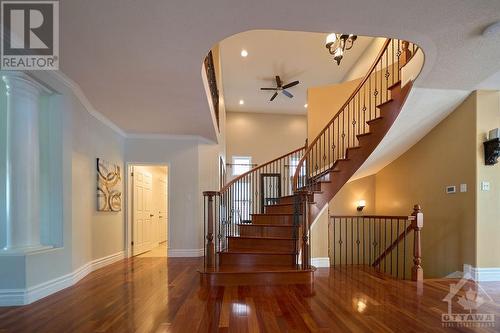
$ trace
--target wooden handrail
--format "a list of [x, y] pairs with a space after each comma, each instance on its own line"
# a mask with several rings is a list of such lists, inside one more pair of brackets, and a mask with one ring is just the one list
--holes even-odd
[[306, 148], [306, 146], [303, 146], [276, 158], [270, 161], [253, 168], [250, 170], [244, 173], [233, 179], [224, 186], [219, 192], [222, 193], [226, 191], [233, 184], [239, 180], [252, 173], [256, 171], [281, 159], [287, 157], [285, 156], [291, 155], [300, 151]]
[[384, 43], [375, 60], [361, 82], [358, 84], [357, 88], [353, 91], [349, 97], [339, 110], [323, 129], [316, 137], [306, 150], [302, 158], [299, 162], [293, 180], [293, 186], [294, 190], [297, 190], [298, 180], [299, 174], [302, 167], [306, 159], [308, 154], [312, 149], [315, 145], [315, 144], [339, 115], [343, 112], [346, 107], [348, 106], [370, 77], [382, 57], [388, 46], [391, 40], [392, 39], [386, 39]]
[[385, 215], [330, 215], [331, 218], [370, 218], [389, 219], [394, 219], [413, 221], [415, 218], [414, 216], [405, 216]]

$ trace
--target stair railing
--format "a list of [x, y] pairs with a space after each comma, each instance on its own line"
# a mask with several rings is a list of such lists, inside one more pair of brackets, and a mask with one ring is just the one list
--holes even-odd
[[303, 146], [273, 160], [258, 166], [238, 176], [230, 181], [219, 191], [209, 191], [203, 192], [204, 208], [204, 225], [205, 245], [204, 249], [205, 267], [209, 269], [217, 267], [217, 260], [216, 253], [223, 251], [227, 248], [227, 236], [240, 236], [239, 228], [241, 224], [251, 223], [251, 214], [264, 213], [265, 206], [275, 204], [280, 197], [294, 194], [292, 181], [298, 164], [307, 146]]
[[412, 214], [408, 216], [381, 216], [377, 215], [351, 216], [330, 215], [328, 227], [329, 243], [329, 257], [333, 266], [344, 265], [369, 265], [380, 271], [399, 279], [410, 279], [416, 281], [423, 281], [423, 274], [421, 252], [421, 230], [423, 226], [423, 214], [419, 205], [415, 205]]
[[339, 110], [312, 142], [308, 147], [299, 163], [293, 182], [294, 191], [301, 189], [312, 189], [313, 184], [334, 169], [339, 160], [345, 159], [347, 149], [358, 146], [358, 136], [367, 133], [369, 129], [368, 121], [381, 117], [377, 107], [391, 100], [390, 88], [401, 80], [401, 70], [419, 48], [415, 44], [397, 39], [386, 39], [375, 60], [365, 76]]

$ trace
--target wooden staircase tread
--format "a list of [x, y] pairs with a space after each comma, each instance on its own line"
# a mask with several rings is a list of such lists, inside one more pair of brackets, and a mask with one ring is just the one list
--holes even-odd
[[395, 82], [387, 87], [387, 89], [392, 89], [396, 87], [401, 84], [401, 80], [399, 80]]
[[281, 206], [279, 207], [286, 206], [292, 206], [295, 204], [291, 203], [277, 203], [279, 204], [274, 204], [264, 205], [264, 207], [268, 207]]
[[246, 239], [256, 239], [275, 240], [296, 240], [296, 238], [286, 237], [278, 237], [254, 236], [226, 236], [226, 238]]
[[250, 223], [246, 224], [236, 224], [236, 225], [241, 226], [245, 226], [262, 227], [298, 227], [298, 225], [288, 224], [257, 224]]
[[355, 136], [359, 139], [361, 137], [367, 136], [372, 134], [372, 132], [366, 132], [368, 133], [358, 134]]
[[303, 269], [299, 266], [289, 266], [291, 267], [280, 265], [262, 265], [246, 266], [230, 265], [226, 265], [213, 269], [208, 269], [204, 272], [209, 273], [219, 273], [223, 274], [236, 273], [264, 273], [268, 272], [281, 273], [293, 273], [310, 271], [314, 271], [314, 269]]
[[352, 150], [363, 148], [360, 146], [352, 146], [354, 147], [349, 147], [346, 149], [354, 149]]
[[385, 105], [389, 103], [395, 101], [391, 98], [388, 99], [388, 100], [377, 105], [375, 106], [378, 108], [380, 108]]
[[256, 216], [292, 216], [295, 214], [291, 213], [253, 213], [249, 215]]
[[378, 116], [380, 117], [377, 117], [373, 119], [366, 121], [366, 123], [370, 125], [372, 123], [383, 119], [384, 117], [382, 116]]
[[267, 255], [294, 255], [298, 254], [294, 251], [268, 251], [257, 249], [226, 249], [226, 250], [218, 252], [220, 254], [248, 254]]

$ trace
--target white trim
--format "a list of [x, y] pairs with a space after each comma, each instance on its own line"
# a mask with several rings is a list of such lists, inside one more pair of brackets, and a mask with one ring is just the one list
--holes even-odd
[[202, 248], [198, 249], [169, 249], [168, 252], [168, 257], [202, 257], [204, 254], [204, 250], [205, 249]]
[[91, 103], [85, 95], [79, 85], [68, 77], [61, 71], [52, 71], [52, 74], [65, 86], [70, 89], [87, 111], [95, 118], [123, 137], [126, 137], [126, 133], [118, 126], [112, 121], [94, 108]]
[[29, 304], [75, 284], [90, 273], [96, 270], [121, 260], [124, 259], [124, 251], [120, 251], [120, 252], [101, 258], [93, 260], [70, 273], [42, 283], [26, 289], [0, 289], [0, 306], [7, 306], [24, 305]]
[[317, 257], [311, 259], [311, 264], [316, 267], [318, 268], [323, 267], [330, 267], [330, 261], [329, 257]]
[[464, 264], [463, 271], [464, 269], [464, 275], [469, 274], [474, 281], [481, 282], [500, 281], [500, 267], [485, 268], [477, 267], [468, 264]]

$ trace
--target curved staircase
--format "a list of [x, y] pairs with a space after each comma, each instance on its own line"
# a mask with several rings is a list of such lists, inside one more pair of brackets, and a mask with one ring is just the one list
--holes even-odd
[[232, 180], [219, 191], [204, 192], [205, 214], [204, 232], [206, 239], [204, 268], [200, 271], [202, 284], [210, 285], [287, 284], [312, 284], [314, 269], [311, 265], [309, 237], [310, 225], [332, 198], [361, 166], [379, 144], [398, 116], [412, 87], [412, 80], [402, 86], [402, 70], [418, 49], [414, 44], [394, 39], [387, 39], [370, 69], [339, 111], [312, 142], [274, 160], [259, 166]]

